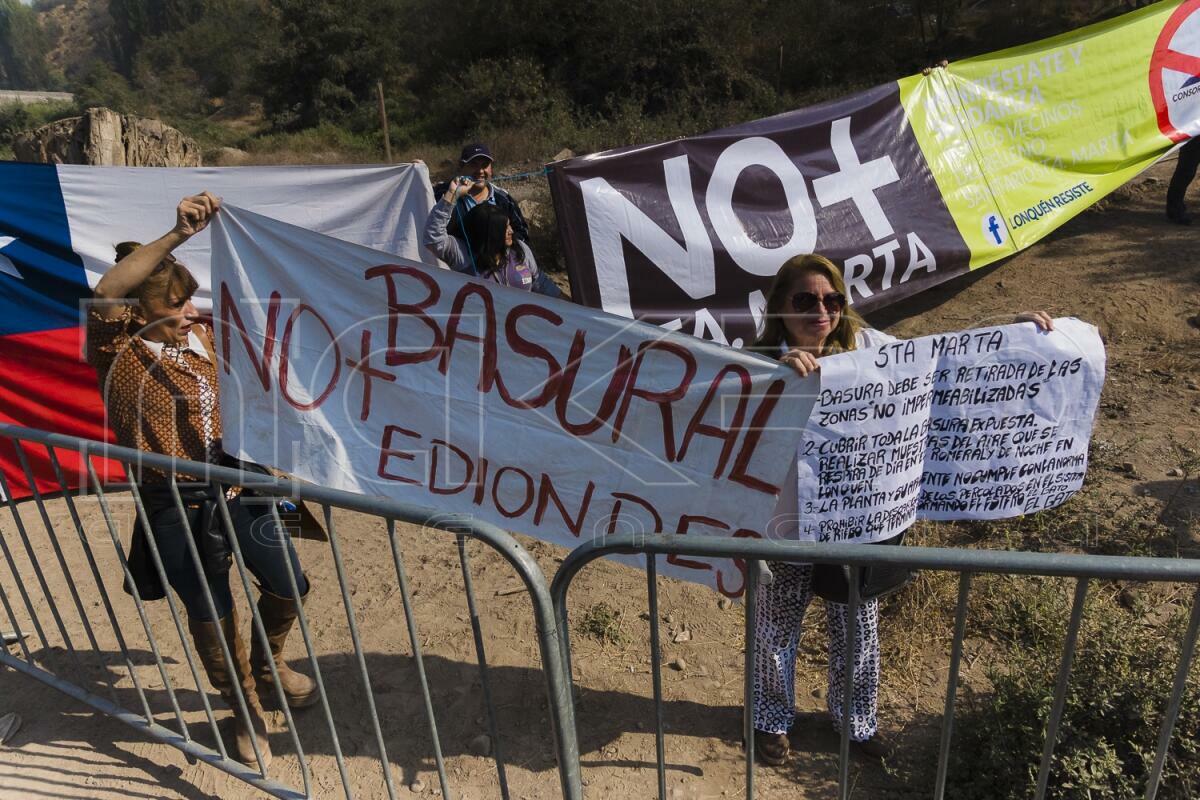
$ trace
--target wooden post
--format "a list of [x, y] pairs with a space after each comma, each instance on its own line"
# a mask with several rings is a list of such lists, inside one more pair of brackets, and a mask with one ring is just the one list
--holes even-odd
[[777, 74], [777, 86], [776, 88], [777, 94], [781, 94], [782, 90], [782, 77], [784, 57], [784, 46], [781, 42], [779, 49], [779, 54]]
[[392, 157], [385, 102], [383, 85], [381, 81], [377, 81], [377, 90], [379, 109], [383, 138], [386, 163], [392, 163]]

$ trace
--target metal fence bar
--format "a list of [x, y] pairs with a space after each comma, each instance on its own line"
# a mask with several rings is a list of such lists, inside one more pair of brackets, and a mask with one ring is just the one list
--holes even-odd
[[758, 586], [769, 576], [772, 583], [775, 577], [767, 571], [764, 561], [747, 561], [744, 613], [745, 644], [743, 686], [744, 698], [743, 721], [743, 734], [745, 742], [746, 794], [747, 800], [753, 800], [755, 793], [755, 749], [753, 715], [754, 690], [753, 667], [756, 655]]
[[[533, 559], [500, 530], [457, 515], [438, 515], [425, 509], [368, 498], [354, 498], [320, 487], [306, 487], [297, 495], [330, 499], [336, 505], [385, 517], [403, 597], [409, 632], [426, 702], [443, 794], [448, 790], [431, 697], [424, 670], [412, 607], [394, 526], [397, 518], [446, 529], [460, 536], [470, 535], [488, 543], [516, 568], [531, 593], [550, 702], [563, 794], [572, 800], [579, 797], [578, 755], [569, 690], [569, 631], [567, 627], [565, 597], [572, 577], [591, 559], [616, 552], [644, 554], [647, 558], [647, 573], [654, 586], [654, 601], [657, 605], [656, 556], [664, 554], [746, 558], [750, 563], [763, 558], [792, 563], [830, 563], [850, 565], [854, 574], [847, 625], [849, 661], [847, 679], [852, 678], [855, 664], [854, 647], [857, 619], [857, 572], [865, 564], [888, 564], [927, 569], [952, 570], [962, 573], [953, 647], [939, 761], [939, 792], [944, 791], [945, 763], [953, 730], [953, 703], [961, 660], [970, 573], [1065, 576], [1078, 579], [1052, 711], [1047, 721], [1046, 743], [1039, 775], [1039, 797], [1044, 795], [1070, 678], [1071, 661], [1081, 625], [1089, 578], [1200, 582], [1200, 564], [1193, 560], [1157, 559], [931, 548], [863, 548], [852, 545], [787, 545], [769, 541], [708, 539], [665, 536], [609, 537], [607, 541], [584, 544], [565, 560], [548, 594]], [[286, 797], [289, 790], [237, 765], [190, 740], [180, 714], [181, 736], [126, 711], [33, 665], [30, 650], [23, 645], [28, 663], [0, 650], [0, 663], [14, 662], [26, 673], [53, 686], [56, 680], [68, 694], [116, 717], [188, 753], [269, 791]], [[78, 449], [87, 459], [89, 475], [100, 490], [89, 456], [93, 454], [122, 458], [157, 469], [168, 459], [91, 442], [0, 425], [0, 437], [45, 443], [53, 459], [53, 447]], [[1153, 783], [1157, 781], [1165, 759], [1200, 630], [1200, 598], [1198, 594], [1183, 642], [1175, 687], [1165, 713]], [[210, 481], [220, 479], [257, 488], [256, 478], [244, 473], [185, 462], [172, 462], [173, 471], [196, 475]], [[343, 764], [302, 607], [300, 625], [309, 657], [318, 673], [318, 682], [341, 768]], [[60, 630], [64, 628], [62, 618], [47, 591], [47, 586], [14, 503], [9, 503]], [[472, 589], [468, 589], [468, 600], [481, 668], [487, 672]], [[747, 664], [751, 664], [756, 633], [753, 624], [753, 597], [747, 597]], [[198, 688], [205, 695], [180, 626], [179, 616], [168, 591], [169, 606]], [[263, 478], [263, 492], [281, 494], [298, 490], [295, 482]], [[840, 785], [846, 791], [849, 714], [844, 714]], [[753, 796], [753, 730], [747, 736], [747, 796]], [[136, 483], [131, 488], [140, 519], [149, 531], [146, 508]], [[142, 616], [169, 694], [173, 697], [149, 624]], [[31, 601], [22, 586], [22, 593], [32, 621], [47, 646]], [[156, 569], [167, 586], [161, 559], [150, 536], [150, 549]], [[102, 502], [110, 533], [120, 555], [120, 543], [106, 505]], [[464, 548], [459, 550], [465, 585], [470, 585], [470, 572]], [[11, 553], [5, 548], [6, 558], [20, 587], [22, 583]], [[4, 606], [15, 626], [15, 611], [4, 594]], [[658, 750], [659, 769], [665, 769], [665, 747]], [[294, 591], [298, 580], [288, 559], [288, 570]], [[747, 575], [747, 589], [752, 594], [756, 572]], [[239, 562], [240, 575], [249, 596], [244, 564]], [[661, 689], [656, 700], [656, 714], [662, 715]], [[845, 687], [844, 703], [851, 698], [853, 684]], [[351, 790], [343, 768], [342, 778], [348, 797]], [[342, 596], [352, 625], [354, 611]], [[281, 525], [277, 507], [271, 506], [276, 524]], [[752, 686], [747, 686], [747, 705], [752, 704]], [[356, 655], [362, 658], [361, 642], [355, 641]], [[1157, 787], [1153, 784], [1146, 790], [1151, 798]], [[260, 619], [255, 615], [259, 633], [263, 633]], [[57, 551], [57, 535], [49, 532]], [[215, 724], [205, 701], [210, 724]], [[199, 558], [192, 543], [191, 557]], [[122, 568], [128, 575], [128, 568], [122, 559]]]
[[180, 750], [188, 757], [208, 764], [283, 800], [309, 800], [308, 795], [302, 795], [289, 787], [262, 776], [250, 768], [228, 759], [219, 757], [212, 750], [183, 737], [177, 733], [154, 722], [150, 722], [106, 699], [91, 693], [40, 668], [11, 657], [6, 652], [0, 651], [0, 663], [19, 671], [125, 724], [151, 738]]
[[[662, 554], [714, 558], [746, 558], [748, 566], [758, 560], [849, 565], [854, 571], [869, 564], [899, 565], [910, 569], [929, 569], [961, 573], [935, 793], [937, 800], [944, 796], [949, 746], [953, 732], [953, 710], [964, 639], [970, 587], [976, 573], [1070, 577], [1077, 579], [1073, 605], [1067, 629], [1052, 711], [1047, 721], [1047, 737], [1040, 769], [1038, 798], [1043, 797], [1068, 688], [1071, 664], [1084, 612], [1089, 578], [1200, 583], [1200, 560], [934, 548], [870, 548], [841, 544], [782, 543], [763, 540], [632, 534], [622, 534], [588, 542], [570, 553], [554, 576], [551, 593], [559, 619], [563, 653], [570, 653], [569, 631], [566, 626], [566, 598], [574, 578], [592, 560], [615, 554], [640, 555], [649, 559]], [[1164, 760], [1200, 632], [1200, 594], [1198, 590], [1177, 670], [1176, 685], [1164, 720], [1158, 759]], [[847, 789], [848, 715], [844, 715], [839, 782], [843, 797]], [[752, 576], [757, 574], [752, 568], [747, 575], [747, 614], [751, 613]], [[753, 769], [747, 766], [747, 797], [753, 793]], [[853, 642], [853, 629], [847, 620], [848, 638]], [[1153, 800], [1154, 787], [1147, 787], [1147, 799]], [[850, 694], [847, 685], [843, 703]]]
[[905, 547], [865, 548], [860, 545], [836, 543], [781, 542], [754, 538], [692, 537], [673, 535], [614, 534], [579, 546], [562, 562], [552, 585], [552, 594], [561, 593], [565, 582], [592, 560], [614, 554], [642, 555], [646, 553], [717, 558], [740, 558], [787, 562], [860, 566], [883, 565], [943, 571], [1165, 582], [1200, 583], [1200, 559], [1114, 556], [957, 548]]
[[[70, 571], [53, 526], [46, 510], [24, 447], [19, 445], [16, 450], [19, 463], [28, 482], [30, 491], [62, 574], [92, 650], [100, 658], [102, 652], [95, 634], [78, 592], [76, 582], [70, 578]], [[111, 697], [115, 703], [118, 697], [112, 678], [105, 662], [103, 673]], [[48, 454], [53, 448], [46, 446]]]
[[1177, 668], [1171, 696], [1165, 711], [1155, 758], [1148, 782], [1145, 796], [1147, 800], [1155, 800], [1168, 751], [1170, 741], [1186, 688], [1200, 628], [1200, 586], [1194, 596], [1188, 624], [1181, 646], [1180, 658]]
[[503, 800], [509, 800], [510, 792], [501, 747], [486, 655], [469, 562], [466, 537], [460, 533], [456, 538], [468, 609], [480, 672], [481, 686], [486, 712], [493, 759], [496, 765], [498, 782]]
[[[49, 644], [17, 567], [4, 535], [0, 535], [0, 548], [3, 552], [4, 556], [27, 611], [32, 625], [41, 643], [44, 651], [49, 651]], [[27, 646], [23, 642], [23, 648], [28, 660], [32, 663], [32, 658]], [[14, 630], [21, 631], [14, 620]]]
[[[79, 540], [111, 626], [135, 690], [138, 695], [148, 721], [152, 719], [152, 713], [147, 699], [139, 679], [109, 596], [73, 499], [70, 494], [55, 448], [48, 446], [47, 451], [56, 479], [63, 491], [68, 511], [76, 530]], [[115, 687], [113, 687], [115, 701]]]
[[860, 589], [861, 567], [856, 565], [849, 568], [848, 599], [846, 606], [846, 622], [844, 647], [845, 653], [845, 673], [843, 677], [842, 718], [840, 728], [839, 767], [839, 796], [844, 800], [848, 800], [851, 788], [849, 774], [851, 719], [855, 673], [859, 659], [858, 646], [858, 613], [861, 604]]
[[[303, 605], [296, 575], [290, 558], [285, 556], [283, 560], [297, 611], [297, 621], [313, 672], [313, 677], [316, 683], [322, 708], [330, 733], [336, 762], [347, 799], [350, 800], [352, 796], [351, 786], [345, 761], [316, 654], [307, 618]], [[276, 504], [271, 503], [271, 512], [274, 523], [280, 531], [285, 529]]]
[[411, 598], [407, 576], [395, 528], [395, 521], [390, 518], [387, 522], [387, 530], [393, 556], [394, 565], [401, 594], [408, 634], [413, 651], [414, 661], [422, 694], [433, 747], [441, 794], [446, 798], [450, 797], [443, 756], [437, 729], [436, 719], [426, 673], [414, 614], [412, 609]]
[[[535, 559], [511, 537], [478, 536], [487, 541], [517, 572], [529, 594], [532, 606], [542, 669], [546, 684], [549, 712], [562, 793], [567, 800], [578, 800], [582, 793], [577, 740], [568, 665], [561, 647], [566, 634], [560, 635], [560, 623], [554, 602]], [[456, 533], [467, 529], [481, 535], [496, 529], [466, 515], [437, 513], [429, 516], [425, 522]]]
[[[166, 668], [155, 638], [141, 597], [128, 565], [107, 500], [105, 493], [89, 456], [85, 458], [90, 482], [95, 493], [127, 585], [129, 586], [139, 618], [142, 624], [162, 681], [181, 732], [186, 731], [186, 725], [172, 685], [166, 672]], [[147, 721], [152, 722], [153, 716], [147, 711]]]
[[[20, 442], [34, 442], [79, 452], [86, 459], [93, 455], [122, 462], [133, 481], [129, 485], [140, 522], [149, 531], [149, 514], [135, 477], [143, 472], [186, 475], [207, 483], [243, 486], [268, 495], [297, 497], [381, 517], [392, 522], [390, 542], [394, 547], [394, 521], [398, 519], [470, 536], [489, 545], [516, 570], [531, 598], [550, 711], [551, 728], [563, 796], [571, 800], [581, 797], [577, 746], [569, 688], [560, 648], [560, 635], [548, 586], [536, 561], [506, 531], [464, 515], [449, 515], [419, 506], [355, 494], [217, 466], [193, 462], [64, 435], [0, 424], [0, 437]], [[165, 595], [191, 671], [219, 743], [223, 743], [209, 709], [204, 687], [182, 628], [181, 616], [171, 591]], [[152, 535], [147, 537], [147, 549], [155, 570], [165, 585], [169, 585]], [[187, 727], [180, 713], [179, 718], [182, 739], [192, 747]], [[334, 727], [330, 724], [336, 757], [343, 762]], [[298, 614], [302, 634], [306, 634], [307, 623], [302, 608]], [[120, 542], [109, 516], [110, 534], [119, 550]], [[315, 660], [311, 638], [305, 635], [310, 660]], [[163, 681], [170, 694], [173, 690], [169, 681]], [[343, 785], [350, 791], [344, 770]], [[89, 464], [90, 476], [94, 478], [95, 469]], [[272, 509], [277, 525], [279, 511]], [[410, 595], [408, 613], [413, 614]], [[332, 722], [327, 709], [326, 720]], [[14, 565], [14, 576], [20, 579]]]
[[964, 571], [960, 576], [953, 640], [939, 750], [937, 773], [935, 785], [934, 800], [943, 800], [948, 769], [950, 746], [952, 736], [957, 686], [964, 640], [970, 588], [973, 574]]
[[646, 554], [646, 568], [650, 632], [650, 654], [655, 714], [655, 743], [658, 790], [659, 800], [666, 800], [665, 746], [664, 735], [663, 702], [661, 667], [660, 627], [656, 563], [657, 557], [651, 554]]
[[284, 715], [293, 746], [299, 761], [305, 796], [312, 797], [310, 769], [300, 741], [295, 723], [283, 689], [262, 618], [256, 603], [252, 601], [253, 596], [248, 571], [234, 527], [226, 498], [226, 486], [218, 482], [213, 484], [216, 491], [218, 510], [221, 515], [223, 528], [229, 543], [243, 590], [248, 600], [253, 631], [258, 637], [267, 661], [278, 703]]
[[1052, 709], [1047, 724], [1042, 760], [1040, 766], [1035, 799], [1042, 800], [1045, 795], [1059, 727], [1065, 703], [1071, 669], [1075, 652], [1077, 640], [1085, 605], [1088, 583], [1086, 578], [1077, 579], [1071, 615], [1063, 648], [1063, 655], [1057, 681]]
[[10, 621], [13, 633], [17, 636], [17, 640], [27, 662], [32, 663], [32, 657], [25, 639], [26, 637], [21, 628], [17, 620], [7, 594], [3, 587], [3, 582], [0, 580], [0, 600]]
[[[570, 640], [569, 611], [566, 605], [566, 587], [560, 592], [555, 592], [552, 585], [552, 593], [555, 605], [555, 615], [558, 627], [560, 656], [568, 679], [572, 687], [572, 701], [574, 698], [574, 685], [572, 652]], [[572, 716], [574, 703], [572, 702]]]
[[[176, 510], [184, 532], [184, 539], [197, 576], [205, 606], [210, 618], [211, 623], [220, 627], [221, 616], [217, 612], [209, 583], [209, 577], [199, 554], [191, 524], [174, 474], [169, 478], [169, 485]], [[217, 638], [226, 667], [229, 671], [236, 708], [232, 709], [235, 714], [241, 714], [250, 733], [251, 743], [261, 774], [267, 778], [267, 767], [242, 685], [241, 676], [227, 640], [222, 631]], [[184, 645], [185, 651], [189, 643], [185, 641]], [[235, 629], [234, 636], [241, 635]], [[200, 690], [207, 697], [207, 692]]]
[[[141, 524], [151, 559], [164, 591], [170, 615], [181, 645], [190, 672], [201, 699], [210, 728], [217, 742], [217, 747], [223, 758], [228, 757], [223, 740], [213, 714], [206, 687], [196, 666], [189, 642], [189, 636], [185, 631], [149, 520], [149, 515], [137, 483], [130, 483], [130, 490], [135, 506], [137, 517]], [[181, 717], [181, 733], [185, 739], [190, 739], [189, 729]], [[151, 628], [147, 628], [147, 634], [153, 642], [154, 636]], [[169, 682], [169, 676], [164, 678]]]
[[399, 519], [456, 533], [465, 533], [488, 544], [516, 569], [533, 601], [534, 618], [550, 704], [552, 731], [564, 795], [571, 799], [579, 797], [578, 749], [564, 668], [559, 653], [559, 632], [549, 591], [537, 562], [505, 531], [462, 514], [449, 514], [411, 504], [354, 494], [291, 480], [258, 475], [224, 467], [187, 461], [119, 446], [0, 423], [0, 436], [54, 445], [125, 462], [142, 468], [185, 474], [207, 482], [219, 481], [268, 493], [309, 499], [394, 520]]
[[[35, 575], [66, 647], [77, 669], [82, 673], [83, 668], [49, 588], [17, 507], [10, 503], [10, 510], [16, 527]], [[3, 470], [0, 470], [0, 490], [6, 498], [12, 496], [11, 490]], [[13, 564], [14, 578], [20, 583], [20, 575]], [[36, 614], [31, 606], [29, 611], [36, 621]], [[48, 651], [49, 645], [43, 637], [43, 643]], [[19, 455], [22, 449], [18, 443], [16, 449]]]
[[[340, 589], [350, 634], [364, 689], [371, 723], [378, 747], [385, 786], [389, 798], [395, 800], [396, 794], [386, 748], [381, 729], [365, 657], [362, 649], [361, 640], [345, 575], [344, 564], [330, 507], [326, 504], [323, 508], [323, 514], [334, 563], [335, 570]], [[285, 553], [285, 560], [290, 560]]]

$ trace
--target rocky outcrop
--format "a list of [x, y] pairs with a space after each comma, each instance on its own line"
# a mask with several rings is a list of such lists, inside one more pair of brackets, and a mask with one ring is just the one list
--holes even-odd
[[34, 130], [18, 133], [11, 145], [17, 160], [32, 162], [116, 166], [155, 166], [192, 167], [201, 165], [201, 150], [197, 143], [177, 130], [157, 120], [119, 114], [106, 108], [90, 108], [83, 116], [59, 120]]

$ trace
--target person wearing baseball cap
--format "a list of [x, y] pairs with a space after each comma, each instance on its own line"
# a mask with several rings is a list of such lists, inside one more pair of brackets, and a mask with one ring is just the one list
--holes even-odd
[[[505, 191], [492, 183], [494, 157], [486, 144], [474, 143], [465, 146], [460, 154], [458, 181], [471, 180], [470, 189], [456, 202], [448, 229], [449, 234], [464, 239], [463, 222], [472, 208], [483, 203], [494, 205], [504, 212], [512, 226], [514, 237], [527, 243], [529, 239], [528, 226], [516, 200]], [[447, 191], [451, 181], [446, 181], [433, 185], [434, 197], [442, 197]]]

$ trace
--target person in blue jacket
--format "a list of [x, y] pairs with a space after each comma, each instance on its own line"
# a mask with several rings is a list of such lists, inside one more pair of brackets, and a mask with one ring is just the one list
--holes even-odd
[[[468, 190], [457, 199], [458, 209], [451, 219], [448, 228], [452, 235], [462, 237], [464, 233], [461, 227], [462, 220], [469, 211], [477, 205], [488, 204], [500, 208], [506, 215], [512, 225], [515, 238], [525, 242], [529, 241], [528, 225], [516, 200], [508, 192], [492, 183], [494, 161], [490, 149], [483, 143], [474, 143], [463, 147], [458, 168], [461, 176], [471, 179]], [[449, 181], [433, 184], [434, 197], [446, 194]]]
[[538, 266], [530, 246], [515, 237], [512, 224], [503, 210], [492, 204], [478, 204], [465, 213], [459, 221], [466, 238], [452, 235], [449, 229], [451, 219], [460, 216], [462, 206], [457, 202], [472, 186], [472, 181], [456, 179], [451, 181], [446, 192], [429, 213], [422, 237], [422, 244], [454, 270], [493, 281], [502, 285], [534, 292], [552, 297], [563, 298], [563, 293]]

